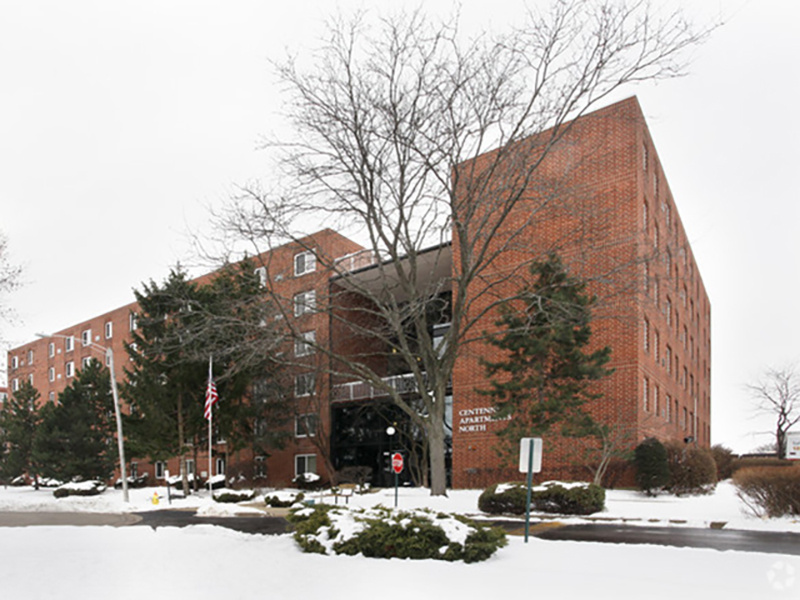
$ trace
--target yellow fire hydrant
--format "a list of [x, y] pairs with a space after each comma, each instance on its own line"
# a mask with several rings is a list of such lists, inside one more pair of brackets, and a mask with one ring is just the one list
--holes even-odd
[[154, 505], [158, 505], [159, 503], [159, 497], [157, 492], [154, 492], [152, 499], [152, 504]]

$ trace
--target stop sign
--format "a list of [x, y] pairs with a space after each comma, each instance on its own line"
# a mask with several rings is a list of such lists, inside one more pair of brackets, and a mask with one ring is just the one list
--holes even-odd
[[402, 454], [398, 453], [394, 453], [391, 460], [392, 464], [392, 468], [394, 472], [398, 474], [402, 472], [403, 470], [404, 463]]

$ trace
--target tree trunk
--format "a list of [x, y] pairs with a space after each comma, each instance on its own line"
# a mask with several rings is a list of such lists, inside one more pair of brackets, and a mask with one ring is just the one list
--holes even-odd
[[182, 477], [182, 488], [185, 497], [189, 495], [188, 477], [186, 468], [185, 447], [185, 429], [183, 417], [183, 413], [182, 392], [179, 391], [177, 401], [177, 411], [178, 433], [179, 441], [180, 463], [180, 470]]
[[430, 483], [431, 495], [436, 496], [446, 496], [446, 477], [445, 454], [445, 439], [443, 422], [432, 414], [427, 426], [427, 432], [429, 444], [430, 472]]

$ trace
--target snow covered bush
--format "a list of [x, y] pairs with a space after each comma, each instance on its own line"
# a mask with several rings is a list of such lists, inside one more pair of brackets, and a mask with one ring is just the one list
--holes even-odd
[[265, 496], [264, 500], [267, 505], [274, 508], [286, 508], [291, 506], [296, 503], [302, 502], [305, 496], [302, 492], [296, 493], [298, 494], [283, 492], [281, 492], [276, 494]]
[[[575, 515], [585, 515], [604, 510], [605, 505], [605, 490], [600, 486], [584, 482], [546, 482], [533, 488], [531, 498], [531, 510], [539, 512]], [[527, 492], [525, 483], [508, 483], [488, 487], [479, 498], [479, 510], [492, 514], [524, 514], [526, 509]]]
[[789, 468], [779, 467], [752, 467], [739, 470], [734, 473], [733, 480], [740, 498], [756, 516], [765, 517], [800, 516], [800, 465]]
[[302, 490], [316, 490], [321, 488], [321, 479], [318, 474], [306, 472], [299, 474], [293, 479], [293, 483]]
[[236, 490], [224, 488], [213, 494], [213, 498], [216, 502], [225, 503], [234, 503], [253, 500], [255, 497], [255, 491], [251, 490]]
[[65, 484], [55, 489], [53, 495], [57, 498], [62, 498], [70, 496], [91, 496], [98, 495], [106, 490], [106, 485], [99, 481], [84, 481]]
[[449, 561], [477, 562], [488, 559], [495, 551], [507, 543], [505, 533], [499, 528], [481, 526], [462, 516], [437, 513], [427, 510], [405, 511], [378, 506], [370, 509], [353, 509], [324, 505], [292, 509], [288, 519], [295, 527], [295, 539], [304, 551], [325, 554], [363, 555], [367, 557], [385, 558], [433, 559]]

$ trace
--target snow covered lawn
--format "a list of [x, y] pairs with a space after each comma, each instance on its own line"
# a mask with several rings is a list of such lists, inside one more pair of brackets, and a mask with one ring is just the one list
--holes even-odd
[[247, 599], [298, 600], [317, 598], [336, 600], [367, 599], [486, 599], [518, 597], [570, 599], [574, 598], [609, 599], [711, 598], [742, 599], [797, 598], [800, 587], [788, 569], [800, 574], [800, 561], [796, 557], [690, 549], [531, 540], [527, 546], [518, 536], [486, 562], [470, 564], [302, 554], [290, 536], [275, 537], [243, 534], [213, 526], [201, 525], [184, 529], [167, 528], [53, 527], [10, 528], [0, 530], [0, 587], [2, 598], [78, 600], [104, 598], [123, 600], [186, 598], [193, 600]]
[[[671, 598], [767, 599], [800, 597], [800, 557], [694, 549], [547, 541], [534, 538], [526, 545], [518, 536], [486, 562], [471, 564], [302, 554], [290, 536], [247, 535], [206, 524], [183, 529], [134, 527], [33, 527], [0, 529], [0, 598], [67, 600], [112, 597], [119, 600], [153, 598], [302, 600], [322, 597], [329, 600], [371, 598], [386, 600], [397, 598], [501, 598], [523, 593], [535, 598]], [[605, 518], [640, 519], [643, 525], [654, 519], [668, 527], [670, 519], [707, 527], [712, 522], [727, 521], [727, 528], [770, 529], [800, 532], [800, 524], [790, 519], [766, 521], [746, 516], [731, 484], [721, 483], [714, 495], [682, 498], [663, 495], [652, 499], [631, 491], [609, 491]], [[51, 490], [0, 487], [0, 511], [57, 511], [128, 512], [168, 508], [165, 488], [131, 489], [131, 503], [123, 505], [120, 491], [108, 490], [99, 496], [55, 499]], [[478, 491], [452, 490], [447, 498], [431, 498], [426, 490], [400, 489], [399, 507], [476, 514]], [[225, 515], [248, 510], [241, 506], [214, 503], [205, 493], [174, 501], [171, 508], [196, 507], [201, 514]], [[393, 489], [350, 497], [349, 506], [394, 505]], [[316, 502], [334, 502], [333, 498], [316, 493], [306, 496]], [[151, 503], [154, 493], [161, 496], [158, 506]]]

